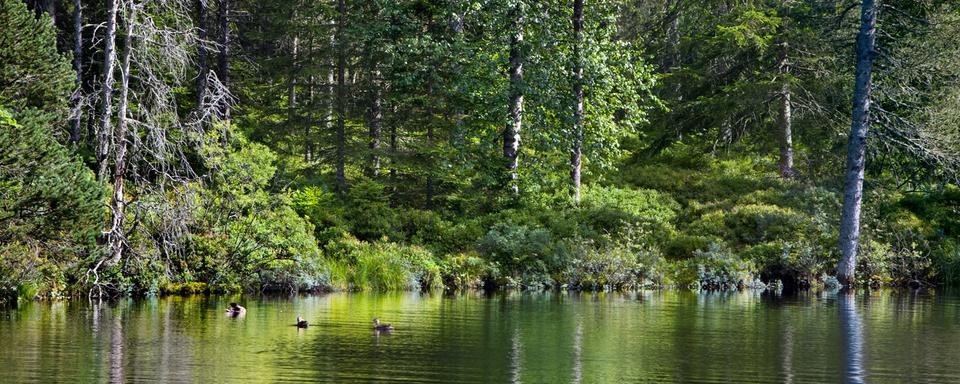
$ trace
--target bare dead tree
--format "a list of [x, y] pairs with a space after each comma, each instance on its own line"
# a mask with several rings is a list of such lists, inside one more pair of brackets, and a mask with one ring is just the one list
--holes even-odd
[[[200, 38], [190, 16], [192, 8], [191, 0], [123, 0], [122, 4], [115, 4], [122, 13], [124, 29], [117, 107], [115, 115], [112, 106], [112, 86], [105, 85], [100, 120], [110, 131], [101, 131], [97, 139], [110, 139], [109, 143], [97, 143], [104, 157], [112, 162], [112, 168], [101, 169], [103, 180], [110, 180], [114, 189], [110, 200], [111, 216], [104, 234], [108, 241], [108, 254], [94, 263], [87, 275], [92, 295], [101, 295], [115, 288], [99, 279], [100, 271], [119, 264], [133, 257], [132, 264], [145, 265], [150, 263], [135, 257], [149, 254], [155, 257], [179, 252], [191, 221], [190, 213], [194, 204], [202, 204], [186, 189], [174, 194], [165, 193], [167, 189], [181, 187], [187, 181], [199, 180], [185, 154], [191, 151], [201, 153], [202, 146], [209, 141], [210, 122], [215, 122], [221, 117], [219, 110], [223, 105], [232, 103], [233, 99], [215, 74], [209, 74], [206, 88], [196, 110], [181, 119], [175, 90], [190, 83], [189, 71], [195, 64], [196, 45], [209, 43]], [[127, 240], [132, 232], [145, 232], [143, 238], [153, 239], [153, 244], [146, 248], [132, 249]], [[116, 33], [108, 29], [104, 47], [115, 47]], [[104, 83], [113, 78], [113, 72], [105, 73]], [[212, 124], [222, 130], [223, 124]]]

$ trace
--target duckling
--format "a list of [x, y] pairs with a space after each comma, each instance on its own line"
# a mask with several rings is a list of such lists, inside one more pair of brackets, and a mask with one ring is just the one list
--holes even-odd
[[381, 324], [379, 319], [374, 317], [373, 321], [373, 325], [374, 323], [373, 329], [379, 331], [391, 331], [395, 328], [390, 324], [388, 323], [382, 324]]
[[246, 313], [246, 309], [242, 306], [238, 305], [238, 304], [234, 302], [229, 304], [231, 305], [226, 309], [226, 313], [229, 315], [234, 316], [243, 315]]
[[309, 325], [308, 321], [304, 319], [298, 314], [297, 318], [297, 322], [295, 325], [299, 328], [307, 328]]

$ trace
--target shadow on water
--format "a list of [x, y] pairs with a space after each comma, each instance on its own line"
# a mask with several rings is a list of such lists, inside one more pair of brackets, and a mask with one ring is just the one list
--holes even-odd
[[856, 384], [864, 383], [864, 372], [863, 349], [864, 345], [863, 326], [863, 321], [861, 315], [857, 312], [856, 297], [854, 291], [846, 291], [838, 294], [838, 310], [840, 318], [843, 352], [843, 378], [845, 383]]

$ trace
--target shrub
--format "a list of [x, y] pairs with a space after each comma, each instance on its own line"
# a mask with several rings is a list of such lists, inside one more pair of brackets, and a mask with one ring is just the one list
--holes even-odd
[[478, 288], [483, 285], [484, 279], [488, 279], [495, 273], [489, 263], [482, 258], [472, 254], [461, 254], [449, 256], [441, 260], [439, 267], [443, 286], [449, 289]]
[[432, 289], [442, 287], [440, 269], [431, 253], [423, 248], [388, 242], [376, 242], [372, 243], [359, 240], [350, 235], [329, 243], [325, 249], [327, 257], [331, 263], [332, 281], [341, 288], [353, 290], [378, 290]]
[[746, 247], [740, 254], [743, 259], [751, 261], [757, 268], [760, 278], [764, 281], [770, 282], [778, 280], [791, 286], [808, 287], [816, 281], [818, 276], [825, 272], [829, 266], [835, 265], [835, 258], [829, 257], [834, 242], [826, 243], [814, 242], [777, 240]]
[[567, 250], [571, 254], [567, 257], [569, 261], [562, 275], [562, 279], [569, 287], [587, 290], [625, 289], [655, 284], [661, 280], [655, 272], [659, 265], [659, 256], [652, 250], [618, 244], [606, 247], [597, 247], [589, 240], [573, 239], [564, 243]]
[[680, 286], [694, 286], [702, 289], [719, 290], [727, 290], [745, 287], [758, 286], [755, 274], [755, 269], [749, 261], [742, 260], [723, 248], [719, 244], [713, 243], [707, 250], [695, 251], [695, 258], [677, 261], [673, 267], [673, 282]]
[[532, 228], [525, 225], [517, 225], [509, 223], [501, 223], [496, 225], [479, 241], [478, 250], [483, 256], [505, 270], [508, 276], [545, 276], [562, 266], [563, 261], [555, 251], [552, 235], [546, 230], [542, 228]]
[[663, 247], [663, 253], [665, 257], [671, 260], [677, 260], [688, 259], [694, 257], [696, 252], [707, 249], [711, 245], [721, 240], [713, 237], [694, 235], [690, 235], [681, 233], [670, 238]]
[[291, 195], [291, 205], [296, 211], [300, 215], [314, 226], [314, 235], [318, 244], [325, 244], [331, 240], [339, 238], [350, 231], [350, 225], [345, 218], [344, 205], [334, 194], [319, 187], [306, 187], [300, 190], [294, 191]]
[[940, 244], [934, 253], [934, 258], [933, 262], [938, 273], [938, 280], [943, 283], [951, 285], [955, 285], [960, 284], [960, 242], [954, 239], [948, 239]]

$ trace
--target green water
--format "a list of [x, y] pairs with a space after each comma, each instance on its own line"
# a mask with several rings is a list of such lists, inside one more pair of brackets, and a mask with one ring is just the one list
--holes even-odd
[[[18, 308], [0, 308], [0, 383], [39, 382], [463, 382], [516, 383], [726, 382], [866, 382], [873, 383], [960, 382], [960, 295], [882, 291], [852, 295], [820, 294], [781, 297], [749, 292], [705, 294], [682, 291], [656, 291], [624, 294], [554, 293], [484, 295], [480, 293], [454, 295], [405, 293], [380, 295], [339, 293], [319, 296], [271, 297], [247, 296], [171, 297], [96, 304], [80, 301], [61, 303], [22, 303]], [[369, 323], [375, 315], [397, 327], [392, 333], [375, 334]], [[249, 308], [245, 317], [231, 318], [223, 312], [229, 301], [237, 301]], [[299, 313], [313, 324], [303, 331], [293, 325]]]

